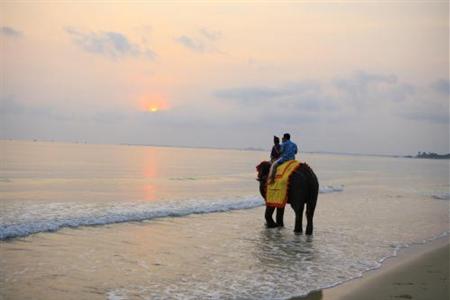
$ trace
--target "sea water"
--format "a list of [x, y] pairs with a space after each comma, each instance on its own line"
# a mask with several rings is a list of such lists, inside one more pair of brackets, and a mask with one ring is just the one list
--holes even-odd
[[301, 153], [298, 158], [309, 163], [320, 180], [320, 191], [315, 218], [314, 236], [293, 235], [294, 214], [288, 206], [285, 215], [285, 229], [268, 229], [264, 227], [264, 203], [258, 192], [255, 167], [260, 161], [267, 159], [268, 153], [257, 151], [176, 148], [120, 145], [94, 145], [44, 142], [0, 141], [0, 299], [284, 299], [338, 284], [357, 277], [365, 271], [379, 267], [385, 258], [396, 254], [398, 249], [441, 237], [448, 238], [449, 224], [449, 161], [402, 158]]

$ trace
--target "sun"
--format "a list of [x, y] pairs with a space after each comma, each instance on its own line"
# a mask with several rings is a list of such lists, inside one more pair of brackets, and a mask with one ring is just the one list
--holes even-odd
[[155, 113], [168, 110], [170, 109], [170, 106], [167, 100], [167, 97], [159, 93], [149, 93], [140, 97], [138, 101], [139, 102], [140, 110], [143, 111], [150, 113]]

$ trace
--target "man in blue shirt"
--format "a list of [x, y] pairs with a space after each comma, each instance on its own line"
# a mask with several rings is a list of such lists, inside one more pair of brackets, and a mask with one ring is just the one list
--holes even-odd
[[281, 149], [281, 157], [272, 164], [271, 169], [269, 175], [269, 184], [274, 182], [276, 174], [276, 170], [278, 166], [287, 161], [291, 160], [295, 160], [295, 155], [298, 152], [297, 145], [291, 141], [290, 140], [290, 134], [286, 132], [283, 136], [282, 140]]

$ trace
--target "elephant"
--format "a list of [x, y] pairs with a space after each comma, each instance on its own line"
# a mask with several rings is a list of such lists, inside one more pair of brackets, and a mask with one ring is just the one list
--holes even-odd
[[[306, 203], [306, 214], [307, 224], [305, 233], [308, 235], [313, 235], [313, 219], [319, 191], [319, 183], [317, 177], [311, 168], [307, 163], [301, 163], [298, 169], [297, 169], [290, 175], [289, 180], [288, 199], [287, 201], [291, 206], [295, 213], [295, 225], [294, 232], [300, 235], [303, 231], [302, 225], [303, 213], [305, 205]], [[266, 201], [267, 181], [271, 164], [269, 161], [262, 161], [256, 168], [258, 173], [257, 178], [259, 182], [259, 189], [262, 196]], [[284, 226], [283, 221], [284, 208], [277, 208], [276, 222], [273, 221], [272, 217], [275, 207], [266, 206], [265, 216], [267, 228], [280, 227]]]

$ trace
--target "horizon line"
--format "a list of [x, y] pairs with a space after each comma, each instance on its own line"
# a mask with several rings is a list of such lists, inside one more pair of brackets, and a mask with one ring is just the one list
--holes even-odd
[[[106, 145], [129, 146], [152, 147], [158, 147], [196, 149], [224, 150], [247, 151], [263, 152], [267, 151], [270, 152], [270, 148], [252, 147], [254, 146], [242, 147], [229, 147], [211, 146], [203, 145], [199, 146], [185, 145], [154, 144], [138, 143], [111, 143], [103, 142], [95, 143], [97, 142], [77, 141], [68, 141], [52, 139], [32, 139], [26, 138], [22, 139], [18, 138], [0, 138], [0, 141], [23, 141], [36, 142], [59, 143], [77, 144], [98, 145]], [[324, 150], [310, 150], [306, 151], [302, 151], [303, 153], [314, 154], [330, 154], [335, 155], [358, 156], [388, 157], [399, 158], [406, 158], [415, 157], [415, 155], [407, 154], [386, 154], [368, 153], [348, 152], [344, 152]], [[418, 152], [424, 152], [423, 150]], [[448, 153], [443, 153], [444, 155]]]

